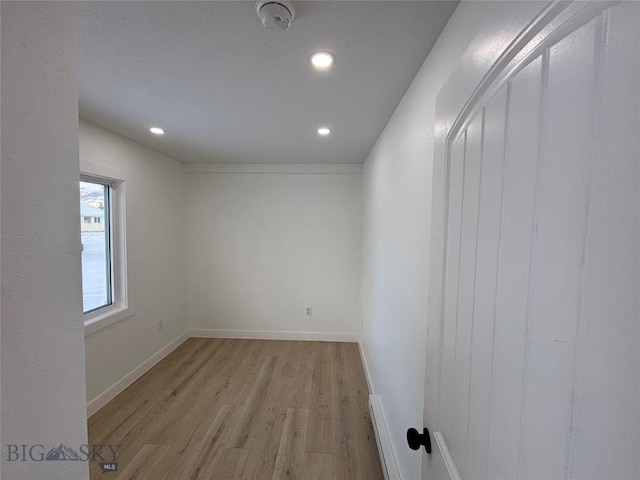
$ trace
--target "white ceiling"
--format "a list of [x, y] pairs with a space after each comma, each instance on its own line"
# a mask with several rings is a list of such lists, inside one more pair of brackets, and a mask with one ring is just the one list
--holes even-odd
[[[456, 1], [382, 1], [295, 1], [296, 17], [288, 32], [265, 31], [255, 13], [253, 1], [184, 2], [115, 2], [78, 2], [76, 16], [79, 108], [81, 117], [184, 162], [315, 163], [362, 163], [455, 7]], [[318, 73], [306, 61], [311, 51], [326, 49], [336, 53], [336, 65], [330, 72]], [[315, 131], [321, 124], [332, 128], [332, 136], [321, 139]], [[154, 124], [168, 130], [164, 137], [152, 136], [147, 129]]]

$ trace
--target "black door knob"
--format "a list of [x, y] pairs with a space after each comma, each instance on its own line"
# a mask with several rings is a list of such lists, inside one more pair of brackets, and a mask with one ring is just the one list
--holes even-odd
[[411, 428], [407, 430], [407, 440], [409, 447], [413, 450], [418, 450], [422, 444], [423, 445], [427, 453], [431, 453], [431, 444], [429, 430], [426, 428], [423, 429], [423, 433], [418, 432], [415, 428]]

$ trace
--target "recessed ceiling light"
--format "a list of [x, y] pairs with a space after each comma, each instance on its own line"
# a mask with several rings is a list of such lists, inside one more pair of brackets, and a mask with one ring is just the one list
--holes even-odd
[[310, 63], [318, 70], [326, 70], [332, 67], [335, 62], [335, 57], [332, 53], [325, 51], [320, 51], [312, 54], [309, 58]]
[[325, 127], [320, 127], [322, 128], [318, 128], [317, 133], [322, 136], [328, 136], [331, 132], [331, 130], [329, 128]]
[[151, 127], [150, 130], [150, 132], [156, 135], [163, 135], [166, 133], [164, 129], [157, 127]]

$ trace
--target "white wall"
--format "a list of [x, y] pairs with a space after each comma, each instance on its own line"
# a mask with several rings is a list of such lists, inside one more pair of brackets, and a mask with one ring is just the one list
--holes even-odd
[[[79, 141], [81, 161], [104, 165], [129, 171], [133, 184], [127, 190], [127, 201], [133, 204], [132, 218], [128, 219], [128, 227], [133, 229], [133, 242], [128, 247], [128, 254], [132, 257], [133, 281], [130, 290], [134, 304], [134, 315], [86, 337], [87, 399], [90, 402], [188, 329], [186, 310], [186, 240], [187, 236], [185, 179], [181, 164], [172, 159], [81, 119]], [[159, 332], [158, 321], [163, 321], [163, 329]]]
[[[189, 207], [189, 267], [188, 298], [190, 326], [204, 334], [204, 330], [224, 331], [233, 336], [244, 335], [283, 338], [309, 338], [355, 340], [360, 328], [360, 318], [361, 174], [321, 174], [276, 173], [276, 169], [271, 173], [188, 173]], [[312, 317], [306, 316], [306, 306], [312, 306]]]
[[84, 362], [78, 188], [78, 122], [74, 46], [71, 6], [65, 3], [47, 2], [2, 2], [1, 51], [2, 86], [1, 127], [2, 237], [1, 261], [2, 341], [2, 476], [12, 480], [78, 480], [88, 478], [87, 462], [7, 462], [6, 444], [42, 444], [47, 450], [62, 443], [75, 449], [87, 442], [86, 423]]
[[364, 318], [362, 339], [363, 349], [370, 372], [374, 390], [378, 395], [402, 478], [407, 479], [420, 479], [421, 454], [409, 450], [406, 443], [406, 430], [411, 427], [420, 428], [423, 422], [424, 382], [426, 351], [428, 264], [431, 206], [430, 202], [432, 173], [435, 106], [436, 96], [447, 77], [468, 46], [482, 20], [487, 2], [464, 2], [458, 6], [366, 160], [363, 178], [363, 314]]

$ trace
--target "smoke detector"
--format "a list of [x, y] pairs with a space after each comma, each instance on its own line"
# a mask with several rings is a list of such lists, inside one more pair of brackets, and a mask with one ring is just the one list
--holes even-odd
[[266, 30], [283, 31], [288, 29], [295, 16], [295, 10], [291, 1], [285, 0], [258, 0], [256, 4], [256, 12]]

